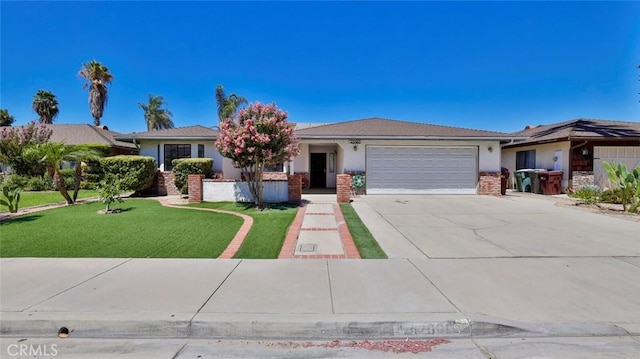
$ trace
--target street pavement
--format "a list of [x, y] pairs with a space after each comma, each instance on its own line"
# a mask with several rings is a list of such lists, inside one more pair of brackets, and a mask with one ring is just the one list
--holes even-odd
[[[453, 342], [435, 347], [430, 357], [527, 357], [533, 353], [553, 357], [633, 357], [640, 352], [640, 223], [556, 206], [553, 201], [510, 196], [499, 198], [480, 196], [365, 196], [352, 204], [391, 259], [385, 260], [318, 259], [249, 260], [226, 259], [76, 259], [4, 258], [0, 260], [0, 331], [3, 356], [12, 344], [29, 343], [60, 344], [69, 357], [115, 352], [129, 353], [135, 357], [250, 357], [253, 349], [275, 357], [386, 357], [384, 353], [364, 351], [360, 349], [294, 348], [263, 343], [296, 340], [355, 340], [448, 338]], [[56, 339], [60, 327], [70, 328], [69, 339]], [[231, 339], [245, 340], [247, 352]]]

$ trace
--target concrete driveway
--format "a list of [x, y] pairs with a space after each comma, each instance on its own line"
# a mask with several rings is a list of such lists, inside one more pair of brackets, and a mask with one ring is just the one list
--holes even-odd
[[355, 200], [353, 206], [390, 258], [498, 258], [521, 257], [635, 257], [628, 260], [637, 260], [640, 253], [640, 223], [565, 207], [556, 206], [555, 202], [547, 198], [508, 196], [499, 197], [477, 196], [400, 195], [396, 196], [369, 195]]

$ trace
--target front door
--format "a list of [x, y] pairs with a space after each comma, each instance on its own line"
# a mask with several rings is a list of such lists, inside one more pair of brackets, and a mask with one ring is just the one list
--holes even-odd
[[310, 188], [326, 188], [326, 153], [310, 153]]

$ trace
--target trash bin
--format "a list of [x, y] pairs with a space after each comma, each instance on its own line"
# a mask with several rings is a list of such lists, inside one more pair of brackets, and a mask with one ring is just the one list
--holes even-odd
[[521, 192], [531, 192], [531, 180], [529, 177], [529, 172], [533, 170], [530, 169], [523, 169], [515, 171], [514, 175], [516, 180], [516, 186], [518, 191]]
[[509, 176], [509, 172], [507, 168], [502, 167], [501, 170], [501, 194], [504, 195], [506, 194], [507, 185]]
[[562, 171], [549, 171], [539, 175], [542, 190], [543, 194], [548, 195], [557, 195], [561, 193], [561, 185], [562, 181], [563, 173]]
[[542, 176], [546, 176], [548, 172], [544, 169], [532, 169], [530, 170], [529, 171], [529, 177], [531, 181], [531, 193], [541, 194], [543, 193], [542, 191], [540, 177]]

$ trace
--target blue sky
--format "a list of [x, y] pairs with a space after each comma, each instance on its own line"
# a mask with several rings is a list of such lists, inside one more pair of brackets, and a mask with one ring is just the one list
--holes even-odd
[[518, 131], [528, 124], [545, 124], [583, 117], [640, 122], [640, 69], [640, 2], [289, 2], [0, 2], [1, 39], [0, 107], [8, 109], [20, 125], [38, 117], [31, 110], [32, 97], [40, 88], [54, 92], [60, 103], [60, 114], [55, 123], [92, 123], [82, 79], [76, 75], [83, 62], [95, 59], [108, 66], [115, 77], [102, 123], [119, 132], [145, 131], [143, 112], [136, 104], [146, 101], [149, 93], [164, 95], [177, 126], [217, 124], [214, 91], [216, 84], [223, 84], [228, 93], [243, 95], [251, 101], [274, 102], [288, 113], [291, 122], [330, 122], [377, 117], [507, 132]]

